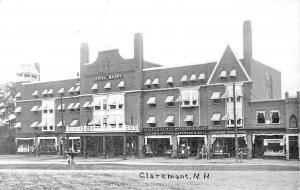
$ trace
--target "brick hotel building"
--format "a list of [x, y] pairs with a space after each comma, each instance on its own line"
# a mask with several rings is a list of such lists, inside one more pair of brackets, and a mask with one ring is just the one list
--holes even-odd
[[189, 151], [189, 156], [195, 156], [198, 148], [206, 144], [209, 148], [212, 156], [220, 154], [228, 156], [234, 156], [233, 82], [230, 77], [235, 77], [236, 113], [236, 122], [238, 129], [238, 143], [240, 147], [247, 148], [247, 158], [270, 158], [299, 159], [299, 130], [300, 108], [300, 93], [293, 97], [286, 93], [285, 98], [281, 100], [281, 72], [252, 59], [252, 31], [250, 21], [245, 21], [243, 28], [243, 59], [238, 59], [228, 44], [220, 59], [214, 62], [169, 68], [143, 60], [143, 39], [141, 34], [136, 34], [134, 38], [134, 59], [123, 59], [117, 50], [99, 51], [97, 59], [93, 62], [89, 62], [89, 48], [87, 43], [82, 43], [80, 50], [80, 77], [68, 80], [45, 82], [39, 82], [39, 67], [27, 65], [17, 74], [20, 80], [17, 84], [16, 119], [16, 141], [19, 153], [28, 153], [33, 145], [39, 148], [41, 154], [54, 154], [69, 150], [80, 152], [83, 156], [105, 156], [132, 155], [142, 157], [145, 153], [154, 156], [163, 156], [167, 150], [172, 150], [175, 156], [179, 147], [183, 143], [187, 144]]

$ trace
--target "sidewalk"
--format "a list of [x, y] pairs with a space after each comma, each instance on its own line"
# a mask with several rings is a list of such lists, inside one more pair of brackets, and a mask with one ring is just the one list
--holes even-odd
[[[140, 158], [129, 157], [124, 161], [122, 157], [114, 158], [109, 158], [105, 159], [100, 157], [91, 157], [87, 158], [81, 157], [75, 157], [74, 161], [78, 164], [110, 164], [145, 165], [268, 165], [289, 166], [300, 167], [300, 162], [296, 160], [292, 160], [288, 161], [284, 160], [277, 160], [255, 159], [248, 160], [244, 158], [241, 163], [239, 159], [237, 164], [235, 158], [213, 159], [205, 160], [207, 159], [197, 159], [193, 158], [183, 159], [176, 159], [160, 157], [143, 158], [139, 159]], [[42, 155], [38, 157], [31, 155], [0, 155], [0, 165], [11, 164], [66, 164], [68, 161], [61, 156], [53, 155]]]

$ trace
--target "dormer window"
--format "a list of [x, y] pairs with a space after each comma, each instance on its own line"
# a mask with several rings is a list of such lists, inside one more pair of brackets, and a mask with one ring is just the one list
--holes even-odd
[[145, 88], [147, 89], [151, 89], [151, 80], [149, 79], [148, 78], [144, 84]]
[[38, 97], [38, 92], [39, 91], [35, 90], [32, 95], [35, 99], [36, 98]]
[[93, 93], [97, 93], [98, 91], [98, 84], [94, 84], [91, 89]]
[[156, 97], [150, 97], [147, 102], [147, 106], [148, 104], [150, 108], [155, 108], [156, 106]]
[[46, 88], [42, 93], [43, 96], [46, 97], [47, 97], [48, 93], [48, 90]]
[[198, 78], [199, 81], [201, 82], [205, 81], [205, 73], [201, 73]]
[[118, 87], [119, 87], [121, 91], [125, 89], [125, 85], [124, 81], [120, 81], [119, 85], [118, 83]]
[[106, 83], [106, 85], [104, 87], [104, 89], [109, 90], [107, 89], [111, 89], [111, 83], [110, 82]]
[[157, 78], [155, 78], [152, 83], [152, 84], [154, 87], [155, 88], [159, 88], [159, 79]]
[[64, 88], [61, 88], [58, 92], [59, 93], [57, 94], [64, 95]]
[[219, 76], [220, 79], [225, 80], [227, 79], [227, 75], [226, 71], [222, 71]]
[[183, 75], [181, 79], [181, 83], [184, 85], [187, 85], [187, 75]]
[[166, 82], [168, 86], [169, 87], [173, 87], [173, 77], [170, 76], [170, 78], [169, 76]]
[[190, 80], [189, 80], [191, 85], [195, 85], [196, 81], [196, 75], [194, 74], [192, 74], [190, 78]]
[[75, 90], [74, 87], [72, 87], [67, 91], [71, 94], [69, 95], [74, 95]]

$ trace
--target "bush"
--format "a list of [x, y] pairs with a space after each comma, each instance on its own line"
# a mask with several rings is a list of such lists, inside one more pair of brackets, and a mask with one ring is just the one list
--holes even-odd
[[15, 144], [15, 137], [11, 136], [10, 136], [5, 140], [1, 141], [0, 152], [0, 153], [7, 154], [15, 154], [17, 150], [17, 146]]

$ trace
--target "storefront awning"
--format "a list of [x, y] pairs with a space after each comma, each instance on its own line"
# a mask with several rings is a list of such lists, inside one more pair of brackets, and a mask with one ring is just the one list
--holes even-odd
[[21, 107], [19, 107], [15, 108], [14, 114], [15, 113], [21, 113]]
[[147, 102], [147, 105], [152, 104], [156, 104], [156, 97], [150, 97]]
[[189, 81], [196, 81], [196, 75], [194, 74], [192, 74]]
[[30, 127], [37, 127], [38, 126], [38, 122], [33, 122]]
[[152, 83], [152, 85], [159, 85], [159, 79], [157, 78], [155, 78]]
[[53, 95], [53, 89], [50, 89], [47, 94], [49, 95]]
[[151, 84], [151, 80], [149, 79], [148, 78], [144, 84], [146, 86], [152, 85]]
[[21, 122], [17, 122], [14, 127], [15, 128], [21, 128]]
[[91, 125], [101, 125], [101, 121], [100, 118], [95, 118], [88, 124]]
[[89, 107], [90, 107], [89, 104], [90, 106], [90, 102], [88, 101], [84, 103], [83, 106], [84, 108]]
[[173, 77], [170, 76], [170, 78], [169, 76], [166, 82], [167, 83], [172, 83], [173, 85]]
[[32, 94], [32, 96], [38, 96], [38, 91], [36, 89]]
[[42, 93], [42, 95], [47, 95], [48, 94], [48, 90], [46, 88]]
[[62, 88], [57, 92], [60, 94], [64, 94], [64, 88]]
[[104, 87], [104, 89], [111, 89], [111, 83], [110, 82], [106, 83], [106, 85]]
[[219, 99], [220, 99], [220, 92], [213, 92], [212, 96], [211, 97], [212, 100]]
[[70, 105], [66, 108], [69, 110], [70, 110], [74, 109], [74, 105], [76, 104], [73, 103], [69, 104]]
[[211, 117], [211, 121], [220, 121], [221, 120], [220, 116], [221, 118], [221, 114], [213, 114], [212, 119]]
[[156, 123], [156, 117], [149, 117], [147, 121], [147, 124]]
[[175, 117], [173, 116], [167, 116], [166, 121], [165, 119], [165, 123], [174, 123], [175, 121]]
[[67, 91], [70, 93], [74, 93], [75, 91], [74, 87], [72, 87]]
[[174, 96], [168, 96], [165, 101], [165, 103], [169, 103], [174, 102]]
[[186, 115], [185, 119], [183, 120], [186, 122], [193, 122], [193, 115]]
[[70, 124], [71, 127], [77, 126], [78, 124], [78, 120], [73, 120]]
[[43, 121], [39, 123], [38, 126], [39, 127], [46, 127], [47, 125], [47, 121]]
[[80, 103], [79, 102], [75, 104], [74, 109], [79, 109], [80, 107]]
[[98, 90], [98, 84], [94, 84], [91, 88], [91, 90]]
[[120, 81], [120, 83], [118, 85], [119, 88], [124, 88], [125, 86], [125, 85], [124, 81]]
[[38, 107], [40, 107], [36, 105], [32, 107], [30, 111], [34, 112], [39, 111]]
[[183, 82], [187, 82], [187, 75], [183, 75], [180, 81]]
[[205, 80], [205, 73], [201, 73], [198, 78], [198, 80]]

